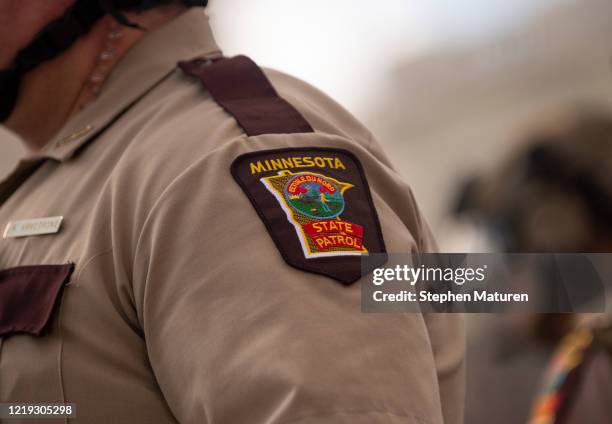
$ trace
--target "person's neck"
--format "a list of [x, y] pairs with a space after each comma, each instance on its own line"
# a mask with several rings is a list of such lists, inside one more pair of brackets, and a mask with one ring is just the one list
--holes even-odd
[[138, 14], [128, 15], [130, 20], [146, 30], [119, 27], [110, 17], [106, 17], [96, 24], [86, 36], [76, 42], [69, 50], [53, 60], [43, 64], [24, 76], [20, 89], [19, 98], [14, 111], [5, 124], [10, 129], [20, 136], [28, 150], [37, 151], [43, 148], [54, 135], [58, 133], [70, 117], [94, 99], [104, 87], [104, 80], [127, 52], [149, 31], [161, 26], [183, 11], [181, 7], [175, 5]]

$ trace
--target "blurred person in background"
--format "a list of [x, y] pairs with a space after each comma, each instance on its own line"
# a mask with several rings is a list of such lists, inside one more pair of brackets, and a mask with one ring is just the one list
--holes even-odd
[[[486, 229], [492, 244], [503, 252], [528, 253], [565, 253], [582, 252], [603, 253], [612, 252], [612, 118], [606, 114], [589, 112], [562, 116], [553, 128], [538, 132], [527, 140], [521, 149], [492, 174], [472, 179], [463, 189], [455, 211], [460, 218], [469, 220]], [[495, 416], [495, 423], [566, 424], [603, 424], [612, 422], [612, 324], [610, 317], [574, 314], [542, 314], [514, 316], [491, 316], [495, 322], [475, 346], [468, 368], [478, 368], [468, 376], [468, 422], [475, 424], [490, 422], [492, 411], [488, 404], [498, 406], [503, 403], [507, 409]], [[497, 390], [490, 389], [501, 381], [505, 382]], [[606, 299], [589, 299], [600, 304]]]
[[[30, 152], [0, 186], [0, 220], [5, 226], [0, 255], [0, 402], [75, 403], [79, 423], [243, 423], [460, 424], [463, 420], [463, 333], [461, 316], [360, 313], [361, 254], [378, 252], [383, 263], [387, 251], [434, 251], [434, 242], [410, 192], [369, 132], [338, 105], [312, 87], [280, 72], [259, 69], [248, 57], [224, 58], [216, 45], [204, 12], [205, 0], [57, 0], [0, 0], [0, 122], [20, 137]], [[326, 223], [328, 231], [316, 233]]]

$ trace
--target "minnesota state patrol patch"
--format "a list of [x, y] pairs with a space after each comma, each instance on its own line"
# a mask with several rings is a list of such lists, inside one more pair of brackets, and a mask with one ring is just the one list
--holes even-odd
[[379, 222], [362, 166], [355, 155], [346, 150], [319, 148], [292, 148], [249, 153], [238, 157], [233, 163], [231, 169], [232, 175], [248, 197], [265, 225], [282, 256], [288, 264], [299, 269], [328, 276], [346, 284], [351, 284], [372, 268], [381, 265], [368, 262], [369, 269], [362, 269], [362, 255], [386, 252]]

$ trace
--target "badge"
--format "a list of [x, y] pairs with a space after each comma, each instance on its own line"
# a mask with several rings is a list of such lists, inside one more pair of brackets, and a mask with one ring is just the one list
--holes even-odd
[[54, 217], [49, 217], [25, 220], [11, 221], [6, 225], [3, 235], [3, 239], [53, 234], [58, 233], [60, 229], [63, 220], [63, 216], [58, 216]]
[[299, 269], [328, 276], [346, 284], [351, 284], [373, 268], [382, 264], [368, 263], [369, 269], [362, 269], [362, 256], [371, 253], [386, 253], [380, 226], [362, 166], [356, 156], [345, 150], [319, 148], [294, 148], [256, 152], [239, 156], [232, 165], [232, 174], [250, 200], [269, 232], [282, 256], [288, 264]]

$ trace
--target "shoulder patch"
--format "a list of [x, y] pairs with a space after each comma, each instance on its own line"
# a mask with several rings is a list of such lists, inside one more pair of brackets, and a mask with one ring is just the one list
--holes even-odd
[[[355, 155], [345, 150], [321, 148], [291, 148], [253, 152], [239, 156], [231, 165], [232, 175], [245, 193], [262, 220], [285, 261], [290, 265], [302, 270], [328, 276], [348, 285], [353, 283], [371, 269], [362, 269], [361, 255], [372, 253], [386, 253], [380, 225], [363, 168]], [[367, 263], [372, 268], [382, 264]]]

